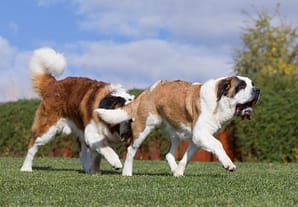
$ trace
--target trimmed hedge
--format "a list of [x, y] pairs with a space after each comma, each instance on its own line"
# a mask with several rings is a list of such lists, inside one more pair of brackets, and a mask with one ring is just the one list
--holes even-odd
[[[253, 117], [251, 121], [243, 121], [239, 119], [234, 120], [228, 127], [230, 135], [233, 150], [237, 160], [241, 161], [298, 162], [298, 91], [268, 92], [262, 91], [261, 98], [254, 111]], [[0, 104], [0, 156], [24, 156], [27, 151], [27, 147], [31, 138], [31, 126], [33, 121], [34, 115], [40, 101], [38, 100], [23, 100], [15, 102]], [[41, 147], [37, 156], [78, 156], [78, 146], [74, 136], [63, 138], [58, 137], [45, 146]], [[169, 145], [168, 141], [162, 130], [155, 130], [145, 142], [140, 150], [142, 152], [150, 151], [153, 157], [147, 158], [164, 157], [168, 149]], [[114, 146], [117, 152], [123, 158], [126, 150], [125, 144]], [[156, 151], [156, 143], [157, 139], [161, 147], [160, 151]], [[137, 95], [141, 90], [134, 91]]]
[[[40, 102], [39, 100], [19, 100], [21, 101], [0, 104], [0, 156], [23, 156], [27, 153], [27, 148], [31, 138], [31, 128], [36, 110]], [[62, 138], [58, 136], [58, 137], [48, 144], [40, 148], [37, 155], [46, 156], [65, 156], [65, 154], [71, 155], [78, 155], [78, 147], [77, 143], [70, 140], [71, 139], [77, 139], [71, 136]], [[63, 149], [65, 151], [60, 151]]]
[[232, 122], [229, 128], [230, 133], [235, 144], [235, 148], [237, 151], [237, 159], [243, 161], [247, 161], [294, 162], [298, 161], [298, 90], [291, 90], [293, 91], [271, 92], [266, 92], [262, 91], [260, 102], [257, 104], [251, 121], [243, 121], [238, 119]]

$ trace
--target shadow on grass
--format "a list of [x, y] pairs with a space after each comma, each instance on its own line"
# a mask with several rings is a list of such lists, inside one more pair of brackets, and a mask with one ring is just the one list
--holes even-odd
[[[66, 168], [56, 168], [48, 166], [41, 167], [37, 166], [32, 168], [34, 169], [32, 170], [37, 171], [47, 171], [64, 172], [76, 172], [82, 174], [86, 174], [82, 169]], [[112, 175], [121, 174], [121, 171], [117, 170], [101, 170], [99, 174], [107, 175], [110, 174]]]
[[[48, 166], [43, 166], [45, 167], [36, 166], [38, 167], [33, 167], [33, 170], [40, 171], [46, 171], [65, 172], [76, 172], [82, 174], [86, 174], [82, 169], [66, 168], [55, 168]], [[187, 174], [187, 173], [182, 177], [206, 177], [223, 178], [228, 176], [228, 173], [210, 173]], [[136, 172], [132, 175], [139, 176], [143, 176], [152, 177], [156, 176], [169, 177], [174, 177], [172, 173], [168, 172]], [[121, 170], [102, 170], [97, 174], [106, 175], [120, 175], [121, 177]]]
[[[187, 174], [187, 173], [183, 176], [180, 177], [206, 177], [223, 178], [228, 176], [228, 175], [224, 173], [205, 173], [191, 174]], [[155, 177], [153, 176], [170, 177], [174, 177], [172, 173], [168, 172], [170, 173], [163, 172], [163, 173], [158, 172], [154, 173], [150, 172], [137, 172], [132, 175], [135, 176], [146, 176], [151, 177], [149, 176]]]

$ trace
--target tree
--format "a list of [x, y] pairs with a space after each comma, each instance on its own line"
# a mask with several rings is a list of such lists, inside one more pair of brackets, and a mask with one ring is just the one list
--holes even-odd
[[266, 12], [262, 12], [257, 15], [257, 18], [252, 20], [252, 24], [248, 24], [244, 29], [241, 37], [242, 45], [240, 49], [236, 50], [234, 70], [237, 74], [247, 76], [251, 78], [257, 82], [257, 85], [265, 89], [269, 89], [277, 91], [281, 90], [296, 89], [298, 88], [298, 39], [297, 28], [286, 22], [281, 16], [279, 12], [279, 7], [277, 6], [275, 14], [271, 16]]

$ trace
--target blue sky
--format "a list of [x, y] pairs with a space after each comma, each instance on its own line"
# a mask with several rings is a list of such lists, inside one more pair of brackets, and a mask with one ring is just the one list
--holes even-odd
[[[157, 80], [162, 79], [168, 80], [179, 79], [195, 82], [203, 82], [209, 79], [233, 74], [233, 51], [240, 46], [241, 28], [259, 11], [266, 10], [272, 14], [278, 1], [274, 0], [259, 1], [255, 0], [240, 1], [236, 0], [227, 0], [223, 1], [211, 0], [207, 1], [191, 0], [123, 0], [119, 1], [113, 0], [2, 0], [0, 6], [0, 101], [11, 101], [19, 99], [36, 97], [31, 88], [31, 83], [28, 68], [28, 63], [33, 50], [42, 47], [51, 47], [64, 54], [67, 59], [68, 66], [61, 78], [68, 76], [85, 76], [90, 78], [108, 82], [120, 83], [127, 88], [145, 88]], [[297, 10], [298, 2], [294, 0], [281, 1], [280, 8], [282, 15], [292, 24], [297, 25], [298, 15]]]

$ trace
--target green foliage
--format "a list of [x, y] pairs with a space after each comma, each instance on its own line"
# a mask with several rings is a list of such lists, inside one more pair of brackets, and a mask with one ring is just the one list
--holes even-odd
[[239, 157], [238, 160], [249, 161], [254, 160], [267, 161], [298, 162], [298, 123], [297, 121], [298, 113], [298, 37], [297, 28], [286, 22], [281, 16], [279, 12], [279, 7], [277, 6], [275, 14], [271, 16], [267, 12], [262, 12], [258, 14], [257, 18], [252, 20], [252, 24], [245, 27], [241, 37], [242, 43], [242, 47], [236, 51], [235, 62], [235, 72], [240, 75], [247, 76], [253, 79], [257, 86], [261, 88], [261, 100], [255, 109], [253, 119], [249, 124], [244, 121], [235, 121], [230, 129], [236, 143]]
[[143, 89], [133, 89], [129, 90], [129, 93], [133, 95], [135, 95], [135, 97], [136, 97], [142, 93], [143, 91]]
[[[22, 100], [20, 101], [0, 104], [0, 156], [24, 156], [27, 151], [27, 147], [30, 141], [31, 137], [31, 128], [36, 110], [40, 102], [39, 100]], [[57, 138], [53, 141], [43, 147], [40, 148], [38, 155], [44, 156], [48, 155], [52, 155], [61, 156], [64, 152], [61, 151], [61, 149], [68, 149], [72, 151], [70, 154], [78, 155], [78, 147], [75, 141], [67, 142], [70, 138], [75, 139], [70, 137], [64, 138], [57, 136]]]
[[[27, 153], [27, 148], [31, 138], [31, 128], [36, 110], [40, 102], [39, 100], [22, 100], [20, 101], [0, 104], [0, 156], [23, 156]], [[79, 153], [78, 143], [77, 145], [76, 137], [72, 136], [65, 137], [57, 135], [54, 140], [39, 149], [37, 156], [58, 156], [77, 157]], [[158, 155], [150, 155], [153, 157], [147, 157], [150, 158], [163, 157], [167, 153], [169, 144], [164, 132], [160, 129], [159, 129], [152, 132], [143, 144], [140, 150], [142, 152], [146, 152], [150, 151], [150, 148], [155, 147], [159, 149], [152, 153], [158, 153]], [[113, 147], [119, 155], [120, 157], [125, 155], [127, 144], [116, 144], [114, 145], [111, 143]], [[137, 96], [143, 91], [141, 90], [135, 89], [130, 92]], [[158, 142], [159, 146], [156, 146], [156, 142]]]
[[298, 114], [298, 91], [268, 92], [263, 91], [260, 101], [256, 107], [251, 121], [243, 121], [238, 119], [233, 122], [229, 128], [231, 133], [234, 137], [236, 144], [236, 148], [238, 152], [238, 159], [244, 161], [263, 161], [294, 162], [298, 162], [298, 124], [297, 120]]
[[236, 163], [238, 171], [231, 173], [226, 172], [218, 163], [192, 163], [188, 166], [184, 177], [176, 178], [171, 175], [166, 163], [161, 161], [135, 161], [134, 166], [135, 175], [131, 177], [122, 177], [121, 172], [112, 170], [107, 163], [103, 162], [102, 175], [90, 175], [81, 173], [81, 167], [78, 159], [47, 158], [37, 158], [32, 173], [19, 172], [19, 167], [23, 160], [14, 158], [0, 158], [0, 206], [91, 206], [183, 206], [256, 206], [268, 206], [272, 207], [279, 206], [297, 206], [298, 201], [297, 164], [270, 164], [248, 163]]
[[[252, 25], [247, 25], [244, 29], [241, 37], [242, 43], [242, 47], [236, 51], [235, 60], [235, 73], [250, 77], [261, 87], [276, 90], [284, 90], [292, 88], [298, 88], [298, 37], [297, 28], [285, 22], [282, 18], [277, 7], [276, 13], [271, 16], [265, 12], [260, 13], [257, 18], [252, 20]], [[277, 19], [279, 23], [275, 23]]]

